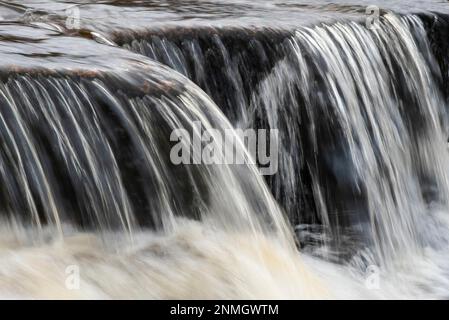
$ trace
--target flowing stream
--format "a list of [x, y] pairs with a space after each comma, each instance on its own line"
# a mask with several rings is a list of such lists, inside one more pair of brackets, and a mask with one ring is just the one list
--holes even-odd
[[[436, 1], [425, 9], [418, 2], [410, 9], [401, 1], [391, 6], [381, 1], [375, 26], [365, 23], [367, 2], [269, 1], [253, 4], [243, 1], [182, 1], [166, 6], [160, 1], [105, 2], [79, 1], [76, 6], [60, 1], [0, 1], [0, 281], [0, 298], [101, 298], [198, 299], [202, 298], [283, 299], [306, 298], [368, 299], [449, 298], [449, 155], [448, 150], [449, 6]], [[276, 172], [262, 176], [260, 163], [240, 133], [245, 130], [276, 130]], [[244, 163], [195, 162], [195, 148], [206, 146], [219, 153], [231, 150], [243, 156]], [[193, 152], [193, 164], [174, 163], [172, 156], [176, 129], [189, 134], [180, 138], [179, 147]], [[231, 147], [220, 139], [226, 134], [235, 142]]]

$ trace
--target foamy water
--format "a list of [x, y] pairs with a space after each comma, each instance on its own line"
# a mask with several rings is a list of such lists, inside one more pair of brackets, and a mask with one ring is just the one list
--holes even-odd
[[[116, 234], [105, 235], [101, 238], [95, 234], [74, 232], [63, 241], [51, 238], [44, 240], [45, 244], [38, 245], [30, 243], [29, 230], [14, 235], [9, 231], [3, 233], [0, 252], [1, 269], [0, 278], [0, 296], [6, 298], [155, 298], [159, 299], [238, 298], [252, 299], [261, 298], [311, 298], [330, 297], [331, 293], [323, 282], [302, 261], [297, 252], [288, 250], [274, 239], [261, 235], [240, 233], [230, 234], [207, 228], [198, 223], [183, 221], [182, 226], [175, 231], [164, 234], [143, 231], [135, 235], [133, 243], [126, 236], [120, 237]], [[67, 276], [66, 269], [70, 266], [79, 266], [80, 288], [71, 290], [66, 287]]]
[[[23, 228], [3, 227], [0, 243], [0, 297], [8, 299], [163, 299], [374, 299], [447, 298], [449, 284], [447, 262], [447, 248], [428, 248], [420, 255], [395, 262], [396, 268], [387, 272], [379, 269], [378, 287], [374, 287], [363, 267], [354, 260], [346, 264], [334, 264], [313, 256], [288, 249], [277, 240], [260, 234], [232, 233], [215, 230], [201, 223], [181, 220], [177, 229], [171, 232], [159, 233], [148, 231], [137, 232], [132, 242], [127, 235], [108, 234], [102, 235], [71, 230], [66, 226], [67, 235], [63, 240], [53, 237], [51, 230], [45, 230], [39, 240], [37, 234]], [[74, 289], [72, 279], [74, 265], [79, 271], [79, 287]], [[449, 220], [440, 220], [447, 228]]]

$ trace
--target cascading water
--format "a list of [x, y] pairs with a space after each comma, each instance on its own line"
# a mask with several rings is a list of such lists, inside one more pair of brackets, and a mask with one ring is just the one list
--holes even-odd
[[[0, 74], [0, 298], [16, 298], [447, 298], [449, 223], [449, 164], [445, 82], [447, 74], [443, 45], [436, 49], [430, 30], [441, 16], [383, 14], [377, 28], [368, 28], [363, 23], [346, 20], [299, 25], [294, 18], [280, 28], [244, 26], [181, 25], [146, 28], [148, 14], [156, 21], [163, 10], [156, 3], [128, 5], [133, 30], [111, 30], [91, 18], [106, 12], [108, 17], [123, 4], [85, 5], [84, 29], [74, 31], [63, 25], [59, 6], [30, 3], [4, 5], [7, 21], [0, 26]], [[170, 137], [174, 130], [185, 129], [192, 137], [181, 141], [184, 148], [195, 151], [195, 141], [201, 141], [203, 132], [213, 132], [210, 142], [224, 152], [218, 136], [230, 130], [236, 144], [232, 147], [250, 161], [252, 156], [234, 129], [279, 129], [279, 171], [263, 178], [253, 164], [175, 164], [170, 157], [174, 143]], [[298, 10], [288, 1], [279, 5], [269, 2], [274, 16], [304, 17], [302, 10], [319, 10], [337, 18], [338, 11], [358, 13], [361, 7], [302, 4]], [[75, 266], [81, 275], [79, 289], [67, 289], [67, 269]], [[239, 2], [216, 12], [223, 23], [234, 7], [251, 11]], [[367, 272], [375, 268], [380, 281], [375, 289], [367, 286]], [[183, 4], [169, 12], [184, 16]], [[254, 6], [255, 12], [267, 14], [270, 10]], [[241, 21], [261, 22], [243, 14]], [[210, 9], [202, 8], [198, 14], [208, 16]], [[43, 9], [57, 10], [45, 16]]]
[[[328, 151], [324, 157], [333, 163], [332, 173], [336, 180], [336, 188], [345, 187], [345, 192], [350, 192], [353, 199], [359, 196], [366, 200], [365, 206], [348, 215], [349, 224], [356, 222], [363, 235], [370, 237], [383, 263], [388, 263], [404, 254], [406, 256], [420, 247], [426, 236], [425, 230], [420, 230], [423, 220], [430, 217], [429, 206], [447, 206], [449, 161], [446, 149], [447, 133], [444, 128], [446, 114], [444, 101], [437, 90], [427, 63], [430, 55], [426, 42], [420, 48], [414, 39], [413, 33], [421, 39], [426, 35], [421, 23], [416, 17], [398, 18], [387, 14], [381, 29], [371, 31], [356, 24], [331, 26], [298, 31], [292, 44], [298, 59], [298, 76], [302, 81], [300, 86], [312, 124], [310, 130], [321, 130], [316, 120], [331, 119], [336, 123], [329, 126], [336, 143], [336, 152]], [[329, 223], [332, 207], [326, 206], [319, 211], [324, 221]], [[319, 184], [317, 195], [329, 199], [329, 190]], [[319, 94], [315, 101], [308, 101], [313, 94]], [[314, 154], [327, 151], [316, 147]], [[342, 166], [337, 164], [339, 160], [348, 162]], [[337, 219], [342, 216], [337, 210]], [[314, 80], [310, 82], [311, 73]]]
[[[50, 40], [41, 46], [51, 47], [56, 58], [51, 61], [22, 61], [23, 65], [4, 70], [1, 85], [0, 137], [2, 142], [1, 165], [2, 228], [1, 255], [0, 295], [4, 297], [110, 297], [187, 298], [240, 296], [250, 298], [259, 297], [260, 292], [270, 292], [271, 297], [301, 297], [318, 296], [314, 282], [295, 255], [293, 238], [277, 205], [254, 166], [249, 164], [233, 165], [176, 165], [170, 160], [171, 134], [174, 129], [185, 129], [193, 135], [192, 140], [201, 139], [202, 131], [222, 133], [233, 129], [220, 111], [198, 87], [168, 69], [149, 60], [112, 47], [101, 49], [117, 56], [114, 67], [99, 61], [95, 71], [87, 70], [77, 57], [79, 52], [70, 52], [74, 60], [65, 63], [65, 69], [54, 71], [63, 54]], [[66, 290], [65, 271], [68, 266], [77, 266], [85, 276], [82, 290]], [[112, 274], [130, 286], [123, 291], [108, 282]], [[250, 157], [236, 134], [234, 148], [246, 157]], [[295, 273], [301, 286], [293, 287], [284, 275]], [[102, 268], [112, 268], [108, 278], [101, 275]], [[220, 284], [221, 279], [233, 278], [238, 275], [230, 284]], [[132, 268], [137, 271], [134, 276], [128, 275]], [[303, 290], [309, 281], [311, 290]], [[204, 278], [204, 273], [210, 273], [210, 279]], [[259, 276], [267, 280], [261, 285]], [[186, 140], [187, 147], [192, 147], [191, 142]]]
[[[383, 18], [379, 29], [368, 29], [359, 23], [342, 23], [297, 29], [291, 37], [286, 36], [275, 45], [278, 56], [266, 52], [267, 42], [257, 46], [265, 61], [270, 61], [272, 68], [247, 88], [242, 83], [255, 77], [243, 68], [246, 51], [232, 55], [241, 43], [231, 44], [227, 49], [216, 34], [209, 35], [212, 55], [201, 37], [187, 40], [179, 46], [168, 38], [151, 37], [132, 41], [124, 47], [164, 62], [198, 83], [216, 100], [237, 127], [280, 128], [280, 171], [267, 179], [273, 192], [293, 221], [298, 221], [297, 230], [301, 246], [315, 254], [324, 255], [327, 259], [348, 260], [362, 271], [370, 265], [382, 266], [388, 270], [434, 246], [441, 247], [442, 233], [425, 231], [445, 221], [441, 213], [447, 211], [448, 199], [448, 169], [446, 104], [437, 83], [441, 75], [430, 48], [423, 22], [416, 16], [399, 17], [387, 13]], [[211, 87], [214, 75], [205, 73], [212, 63], [222, 60], [215, 69], [221, 68], [230, 87], [238, 90], [239, 102], [229, 111], [230, 102], [220, 99], [221, 91], [215, 92]], [[312, 208], [316, 211], [315, 216], [303, 211]], [[303, 197], [308, 193], [309, 199]]]

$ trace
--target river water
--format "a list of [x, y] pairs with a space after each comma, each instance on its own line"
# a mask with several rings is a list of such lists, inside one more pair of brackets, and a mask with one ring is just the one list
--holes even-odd
[[[118, 298], [329, 299], [446, 299], [449, 294], [449, 169], [447, 104], [449, 5], [442, 1], [234, 1], [0, 1], [0, 293], [0, 298], [41, 298], [110, 299]], [[203, 132], [213, 132], [211, 145], [222, 147], [216, 138], [227, 131], [236, 142], [231, 148], [249, 160], [253, 157], [238, 130], [277, 130], [277, 171], [264, 177], [253, 160], [240, 164], [175, 164], [170, 157], [172, 145], [171, 132], [181, 129], [192, 133], [192, 140], [183, 140], [183, 147], [195, 149], [194, 140], [200, 140]]]

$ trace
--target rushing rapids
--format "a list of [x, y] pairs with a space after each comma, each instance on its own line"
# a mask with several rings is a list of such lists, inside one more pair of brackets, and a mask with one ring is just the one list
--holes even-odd
[[[1, 2], [0, 47], [0, 298], [447, 298], [449, 223], [448, 82], [449, 20], [439, 4], [433, 4], [434, 13], [420, 11], [414, 14], [384, 4], [376, 27], [365, 25], [365, 4], [326, 4], [267, 1], [264, 7], [244, 1], [175, 3], [167, 8], [158, 1], [96, 4], [85, 1], [75, 9], [62, 2]], [[177, 164], [169, 157], [173, 146], [170, 133], [181, 128], [192, 133], [192, 139], [182, 140], [186, 148], [194, 148], [192, 140], [202, 141], [204, 132], [213, 132], [211, 144], [219, 144], [218, 134], [231, 132], [236, 143], [231, 149], [254, 161], [238, 129], [279, 129], [278, 172], [263, 177], [252, 160], [241, 164]], [[76, 289], [68, 287], [67, 272], [75, 266], [80, 280]], [[129, 24], [115, 16], [125, 9]], [[95, 17], [104, 15], [105, 21], [95, 21]], [[313, 18], [297, 23], [312, 13]]]
[[[417, 240], [418, 217], [433, 200], [439, 199], [444, 206], [447, 202], [447, 155], [439, 150], [446, 150], [446, 113], [444, 99], [436, 84], [441, 75], [428, 43], [423, 23], [415, 16], [400, 18], [390, 14], [385, 16], [380, 30], [370, 30], [357, 23], [338, 24], [298, 29], [292, 36], [280, 35], [268, 30], [264, 34], [276, 34], [267, 41], [253, 35], [249, 42], [238, 37], [226, 48], [228, 31], [221, 37], [207, 30], [192, 39], [171, 40], [169, 35], [162, 38], [150, 34], [141, 40], [134, 40], [123, 46], [165, 63], [196, 82], [212, 97], [237, 127], [260, 127], [281, 128], [281, 171], [268, 181], [275, 195], [294, 221], [322, 224], [338, 242], [342, 241], [340, 228], [349, 226], [364, 230], [352, 232], [371, 239], [382, 256], [390, 250], [404, 250]], [[233, 99], [222, 99], [228, 92], [233, 92]], [[316, 216], [308, 217], [313, 209]], [[267, 70], [256, 66], [263, 65]]]

